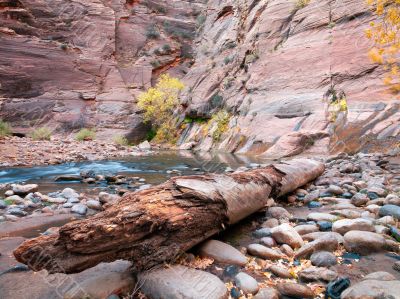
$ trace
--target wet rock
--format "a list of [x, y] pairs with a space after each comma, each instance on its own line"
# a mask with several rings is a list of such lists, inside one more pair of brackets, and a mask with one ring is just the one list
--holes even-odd
[[100, 211], [104, 209], [103, 208], [100, 202], [96, 200], [88, 200], [86, 203], [87, 207], [91, 209]]
[[76, 175], [59, 175], [61, 176], [57, 176], [55, 179], [56, 182], [65, 181], [65, 182], [69, 181], [67, 182], [76, 181], [80, 181], [81, 179], [81, 177]]
[[322, 221], [326, 221], [333, 222], [337, 220], [337, 216], [332, 215], [327, 213], [320, 213], [316, 212], [314, 213], [310, 213], [307, 217], [308, 220], [317, 221], [315, 222]]
[[260, 289], [258, 293], [252, 298], [256, 299], [279, 299], [279, 294], [277, 290], [273, 288], [267, 287], [265, 288]]
[[314, 232], [319, 231], [319, 230], [318, 226], [311, 224], [306, 224], [302, 225], [299, 225], [294, 228], [300, 235], [302, 235]]
[[398, 261], [393, 264], [393, 269], [400, 272], [400, 261]]
[[272, 236], [278, 244], [287, 244], [293, 248], [297, 248], [302, 246], [303, 244], [303, 240], [297, 231], [290, 225], [286, 223], [282, 224], [277, 227], [271, 229]]
[[202, 244], [199, 249], [199, 252], [201, 256], [209, 257], [213, 259], [217, 262], [237, 265], [244, 266], [247, 262], [247, 258], [238, 250], [230, 245], [220, 241], [216, 240], [209, 240]]
[[7, 207], [7, 205], [4, 200], [0, 199], [0, 209], [6, 209]]
[[400, 281], [395, 280], [391, 281], [369, 280], [364, 280], [351, 286], [342, 293], [341, 298], [343, 299], [366, 298], [397, 298], [400, 293]]
[[375, 228], [372, 221], [366, 219], [360, 218], [356, 219], [345, 219], [339, 220], [333, 223], [332, 231], [335, 232], [339, 233], [343, 235], [348, 232], [353, 230], [374, 232]]
[[311, 192], [304, 197], [303, 201], [304, 203], [308, 203], [312, 201], [314, 201], [320, 197], [320, 190], [315, 190]]
[[374, 272], [367, 275], [362, 279], [365, 280], [372, 280], [389, 281], [396, 280], [396, 277], [391, 274], [387, 272], [381, 271], [377, 271], [379, 272]]
[[338, 275], [337, 276], [337, 272], [321, 267], [310, 267], [308, 268], [303, 270], [298, 273], [299, 280], [306, 283], [311, 282], [329, 282], [336, 279]]
[[318, 208], [322, 206], [322, 204], [320, 202], [316, 201], [312, 201], [307, 204], [307, 205], [310, 209], [314, 208]]
[[16, 207], [14, 208], [9, 208], [7, 211], [8, 214], [10, 215], [22, 217], [27, 215], [28, 213], [22, 210], [21, 208]]
[[384, 237], [380, 235], [373, 232], [363, 231], [358, 231], [354, 230], [347, 232], [344, 236], [344, 245], [347, 251], [357, 253], [363, 255], [367, 255], [374, 252], [378, 252], [383, 250], [385, 246], [386, 242]]
[[377, 193], [373, 192], [367, 192], [367, 196], [370, 200], [374, 200], [379, 198], [379, 195]]
[[368, 190], [367, 194], [369, 193], [373, 193], [377, 195], [377, 199], [379, 197], [385, 197], [387, 195], [387, 191], [385, 189], [378, 187], [372, 187], [368, 188]]
[[82, 215], [86, 215], [87, 211], [87, 206], [83, 204], [76, 204], [72, 206], [71, 211], [71, 212], [76, 213]]
[[287, 279], [288, 278], [292, 278], [292, 276], [288, 270], [282, 267], [276, 265], [272, 265], [268, 270], [278, 277]]
[[80, 172], [80, 176], [85, 179], [90, 178], [94, 178], [96, 177], [96, 173], [92, 170], [83, 170]]
[[337, 264], [337, 259], [335, 255], [330, 252], [326, 251], [317, 251], [312, 254], [310, 258], [312, 265], [319, 267], [327, 267], [332, 266]]
[[242, 295], [240, 291], [237, 287], [232, 287], [230, 291], [230, 297], [232, 297], [234, 299], [239, 299]]
[[364, 205], [368, 203], [369, 199], [366, 194], [360, 193], [356, 193], [351, 199], [351, 203], [355, 206], [359, 207]]
[[304, 245], [298, 250], [297, 250], [295, 254], [295, 258], [307, 258], [311, 256], [314, 252], [319, 251], [327, 251], [332, 252], [338, 248], [339, 244], [339, 243], [336, 237], [329, 233], [326, 234], [328, 235], [323, 235], [323, 236], [315, 240]]
[[128, 294], [135, 287], [135, 282], [130, 272], [129, 271], [121, 272], [117, 272], [111, 271], [109, 272], [101, 273], [78, 283], [79, 284], [73, 284], [74, 286], [64, 294], [64, 299], [80, 299], [84, 298], [101, 299], [106, 298], [111, 295], [117, 293]]
[[253, 236], [257, 238], [260, 238], [267, 237], [271, 236], [271, 229], [267, 228], [263, 228], [259, 229], [253, 232]]
[[332, 299], [340, 299], [343, 292], [346, 289], [350, 286], [350, 280], [346, 277], [342, 277], [330, 282], [327, 286], [326, 289], [326, 297]]
[[223, 299], [227, 297], [227, 290], [225, 284], [216, 276], [207, 272], [194, 269], [179, 265], [175, 265], [167, 268], [159, 269], [139, 274], [139, 283], [141, 286], [141, 291], [150, 298], [197, 298], [208, 298]]
[[283, 254], [273, 249], [264, 246], [259, 244], [250, 244], [247, 248], [248, 253], [254, 256], [259, 257], [265, 259], [269, 259], [273, 260], [283, 258], [284, 256]]
[[224, 275], [229, 277], [233, 277], [238, 273], [240, 268], [238, 266], [234, 265], [231, 265], [227, 266], [224, 270]]
[[398, 220], [400, 220], [400, 206], [392, 205], [385, 205], [381, 207], [379, 211], [379, 216], [391, 216]]
[[[243, 272], [239, 272], [235, 277], [235, 282], [237, 286], [238, 287], [246, 294], [255, 294], [258, 292], [259, 288], [257, 280], [256, 280], [251, 276]], [[206, 297], [209, 298], [211, 297]]]
[[295, 283], [287, 282], [283, 283], [280, 283], [276, 286], [280, 294], [284, 296], [292, 297], [297, 298], [314, 298], [314, 294], [312, 290], [308, 287], [304, 285]]
[[332, 222], [328, 221], [318, 221], [317, 224], [319, 228], [319, 230], [323, 232], [327, 232], [332, 230]]
[[260, 242], [267, 247], [273, 247], [277, 245], [277, 244], [273, 238], [269, 237], [264, 237], [262, 238], [261, 238]]
[[267, 216], [272, 218], [281, 219], [288, 219], [292, 218], [292, 215], [285, 209], [281, 207], [270, 207], [267, 212]]
[[36, 184], [31, 184], [23, 185], [17, 184], [13, 184], [11, 185], [13, 193], [16, 195], [24, 196], [30, 193], [32, 193], [38, 191], [38, 185]]

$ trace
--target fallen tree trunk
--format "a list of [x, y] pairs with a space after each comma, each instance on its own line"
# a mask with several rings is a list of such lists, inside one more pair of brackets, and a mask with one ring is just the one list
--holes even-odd
[[269, 198], [283, 195], [294, 190], [321, 175], [324, 170], [324, 164], [311, 160], [300, 159], [236, 174], [213, 174], [172, 178], [165, 183], [139, 192], [129, 193], [103, 212], [89, 218], [69, 223], [60, 228], [59, 234], [40, 237], [26, 241], [13, 252], [17, 260], [27, 265], [33, 270], [47, 269], [51, 273], [59, 272], [70, 273], [82, 271], [101, 262], [109, 262], [119, 259], [131, 260], [136, 271], [147, 270], [163, 262], [172, 260], [178, 255], [230, 225], [265, 207]]

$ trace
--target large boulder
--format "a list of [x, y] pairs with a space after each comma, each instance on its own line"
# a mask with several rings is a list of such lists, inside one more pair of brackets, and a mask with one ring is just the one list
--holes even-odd
[[271, 229], [271, 233], [276, 242], [280, 244], [287, 244], [293, 248], [298, 248], [302, 246], [304, 242], [302, 238], [298, 232], [290, 225], [286, 223], [284, 223], [280, 225]]
[[359, 218], [355, 219], [342, 219], [337, 221], [333, 223], [332, 230], [334, 232], [335, 232], [339, 233], [343, 235], [349, 231], [353, 230], [374, 232], [375, 228], [373, 222], [367, 219]]
[[184, 299], [202, 299], [206, 298], [219, 299], [223, 299], [227, 298], [227, 289], [224, 283], [216, 276], [207, 272], [194, 269], [179, 265], [175, 265], [167, 268], [158, 269], [140, 274], [138, 278], [141, 286], [141, 290], [144, 294], [153, 299], [181, 298]]
[[222, 263], [233, 264], [242, 266], [247, 263], [247, 258], [238, 250], [230, 245], [220, 241], [216, 240], [210, 240], [203, 243], [199, 248], [199, 252], [201, 256], [209, 257], [213, 259], [218, 262]]
[[347, 251], [357, 253], [363, 255], [367, 255], [374, 252], [378, 252], [384, 250], [386, 243], [385, 238], [381, 235], [373, 232], [363, 231], [358, 231], [355, 230], [347, 232], [344, 236], [344, 245]]

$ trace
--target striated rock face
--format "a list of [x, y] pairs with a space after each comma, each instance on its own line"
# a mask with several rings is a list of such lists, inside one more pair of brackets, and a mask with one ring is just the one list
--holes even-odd
[[[399, 104], [382, 84], [383, 70], [368, 60], [367, 53], [371, 44], [364, 36], [364, 31], [373, 18], [363, 0], [334, 1], [330, 0], [317, 1], [313, 0], [303, 8], [296, 7], [296, 1], [273, 0], [269, 1], [259, 0], [223, 1], [209, 0], [207, 8], [207, 18], [199, 45], [195, 63], [185, 78], [186, 83], [191, 87], [186, 96], [188, 107], [186, 115], [207, 117], [224, 105], [231, 113], [230, 128], [219, 142], [215, 142], [211, 136], [201, 137], [202, 125], [194, 124], [186, 132], [182, 142], [197, 141], [197, 149], [214, 148], [237, 152], [262, 153], [268, 156], [289, 156], [303, 152], [309, 153], [345, 150], [350, 151], [358, 150], [369, 136], [381, 141], [399, 134]], [[326, 115], [327, 104], [322, 98], [332, 84], [337, 91], [342, 90], [346, 93], [348, 114], [338, 118], [335, 123], [330, 124]]]
[[[31, 127], [46, 124], [63, 132], [89, 125], [98, 128], [98, 138], [106, 137], [111, 133], [127, 133], [130, 140], [137, 141], [144, 137], [149, 127], [143, 124], [135, 103], [137, 95], [152, 84], [161, 73], [166, 72], [183, 79], [187, 87], [181, 99], [180, 112], [187, 117], [208, 119], [219, 110], [226, 109], [231, 115], [228, 128], [218, 140], [213, 133], [217, 126], [194, 121], [183, 130], [180, 142], [198, 150], [218, 149], [241, 153], [262, 154], [269, 157], [293, 156], [302, 153], [326, 153], [330, 151], [356, 151], [367, 142], [386, 141], [399, 136], [399, 102], [382, 83], [383, 68], [368, 61], [367, 53], [371, 45], [364, 35], [364, 31], [374, 16], [369, 12], [364, 0], [320, 1], [313, 0], [304, 7], [296, 7], [296, 1], [272, 0], [196, 0], [192, 1], [176, 0], [167, 2], [159, 0], [91, 0], [87, 1], [35, 0], [0, 0], [0, 117], [10, 122], [21, 132]], [[327, 115], [327, 104], [322, 97], [331, 86], [346, 93], [348, 111], [330, 122]]]
[[196, 29], [196, 20], [203, 8], [202, 0], [188, 2], [179, 0], [166, 2], [159, 0], [144, 1], [134, 0], [91, 0], [87, 1], [37, 0], [0, 0], [0, 118], [12, 123], [16, 131], [23, 132], [34, 126], [47, 125], [62, 132], [85, 127], [96, 127], [100, 138], [116, 132], [127, 133], [130, 140], [140, 140], [147, 132], [148, 128], [142, 122], [135, 104], [135, 97], [152, 83], [162, 71], [167, 71], [180, 78], [187, 72], [193, 51], [192, 44]]

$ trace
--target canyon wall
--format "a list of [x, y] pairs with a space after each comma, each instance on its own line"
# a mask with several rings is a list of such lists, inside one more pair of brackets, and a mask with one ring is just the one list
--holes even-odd
[[[356, 151], [364, 144], [391, 142], [399, 138], [399, 101], [382, 82], [384, 71], [382, 67], [370, 62], [367, 56], [371, 43], [364, 37], [364, 30], [374, 18], [363, 0], [312, 0], [306, 6], [295, 0], [208, 0], [185, 1], [137, 0], [29, 0], [0, 0], [0, 118], [11, 122], [16, 131], [27, 132], [33, 127], [47, 125], [59, 132], [66, 132], [83, 127], [96, 127], [100, 138], [106, 139], [115, 134], [127, 134], [132, 141], [138, 141], [145, 137], [149, 127], [144, 124], [135, 103], [138, 94], [150, 86], [162, 72], [167, 72], [182, 79], [187, 87], [181, 98], [180, 118], [182, 122], [180, 144], [182, 148], [192, 148], [206, 151], [212, 149], [269, 156], [289, 156], [294, 154], [345, 150]], [[327, 117], [327, 103], [322, 98], [330, 87], [346, 93], [348, 111], [331, 123]], [[207, 121], [219, 111], [226, 111], [230, 114], [228, 127], [217, 140], [213, 135], [216, 126]]]
[[[365, 36], [364, 32], [374, 18], [363, 0], [333, 0], [312, 1], [307, 5], [299, 6], [300, 1], [268, 0], [215, 1], [209, 0], [207, 7], [207, 19], [200, 39], [195, 63], [184, 78], [190, 88], [185, 95], [189, 106], [186, 113], [195, 117], [206, 117], [224, 106], [231, 114], [228, 132], [217, 142], [208, 134], [204, 133], [204, 124], [193, 123], [187, 128], [181, 141], [188, 147], [206, 150], [213, 148], [244, 153], [254, 153], [269, 156], [289, 156], [303, 152], [356, 151], [368, 143], [398, 139], [400, 127], [399, 101], [382, 82], [384, 75], [383, 67], [371, 63], [367, 56], [371, 43]], [[336, 122], [331, 122], [326, 113], [327, 103], [323, 99], [325, 94], [332, 85], [336, 91], [345, 91], [348, 110]]]

